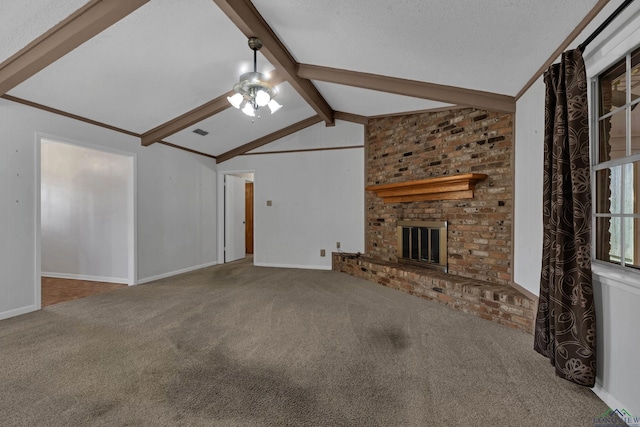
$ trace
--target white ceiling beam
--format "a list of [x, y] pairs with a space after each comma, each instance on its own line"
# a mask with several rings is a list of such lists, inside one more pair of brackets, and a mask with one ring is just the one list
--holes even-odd
[[3, 62], [0, 66], [0, 95], [4, 95], [9, 91], [74, 49], [139, 8], [150, 0], [91, 0], [91, 1]]

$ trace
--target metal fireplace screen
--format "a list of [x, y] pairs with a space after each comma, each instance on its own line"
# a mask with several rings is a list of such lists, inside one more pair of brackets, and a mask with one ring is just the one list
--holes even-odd
[[447, 272], [447, 221], [398, 221], [398, 261], [433, 268]]

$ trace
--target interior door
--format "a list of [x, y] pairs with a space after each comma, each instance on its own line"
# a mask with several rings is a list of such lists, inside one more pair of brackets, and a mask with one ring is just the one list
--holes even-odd
[[247, 254], [253, 254], [253, 238], [254, 234], [253, 227], [253, 206], [254, 190], [254, 186], [253, 182], [247, 182], [245, 188], [245, 222], [246, 220], [245, 228], [245, 245]]
[[225, 262], [229, 262], [245, 258], [245, 179], [230, 175], [225, 175]]

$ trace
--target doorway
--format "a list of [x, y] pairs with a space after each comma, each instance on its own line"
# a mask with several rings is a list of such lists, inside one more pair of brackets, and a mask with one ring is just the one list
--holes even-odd
[[219, 239], [219, 263], [226, 263], [244, 259], [249, 255], [251, 262], [254, 251], [254, 171], [235, 171], [231, 172], [219, 173], [219, 228], [221, 239]]
[[44, 296], [60, 301], [76, 299], [77, 295], [99, 293], [101, 287], [107, 289], [118, 288], [109, 284], [136, 285], [135, 196], [135, 154], [45, 135], [39, 135], [37, 147], [39, 168], [37, 222], [38, 226], [37, 250], [39, 255], [37, 277], [39, 307], [45, 306]]

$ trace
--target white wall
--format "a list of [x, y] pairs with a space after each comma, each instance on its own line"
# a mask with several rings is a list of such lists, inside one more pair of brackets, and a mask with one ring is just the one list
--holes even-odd
[[[239, 171], [255, 171], [254, 191], [255, 195], [254, 214], [254, 264], [262, 266], [331, 269], [331, 252], [336, 250], [336, 242], [340, 241], [342, 252], [364, 252], [364, 148], [336, 150], [240, 156], [218, 165], [219, 173]], [[363, 145], [364, 133], [362, 125], [338, 121], [335, 127], [326, 127], [321, 124], [316, 125], [263, 147], [263, 151]], [[320, 249], [326, 249], [326, 257], [320, 257]], [[272, 206], [267, 206], [267, 200], [272, 201]]]
[[640, 367], [638, 363], [640, 352], [640, 316], [637, 311], [640, 306], [640, 289], [628, 286], [627, 281], [618, 279], [613, 275], [606, 272], [598, 271], [599, 266], [595, 266], [594, 283], [594, 295], [597, 302], [596, 306], [597, 326], [597, 375], [595, 391], [610, 407], [624, 408], [637, 417], [640, 413]]
[[37, 131], [65, 140], [73, 140], [137, 154], [137, 205], [138, 279], [162, 276], [216, 262], [216, 174], [213, 160], [157, 144], [150, 147], [141, 147], [139, 139], [0, 99], [0, 276], [0, 319], [38, 309], [40, 304], [36, 277], [39, 266], [39, 253], [36, 249], [38, 201], [36, 183], [39, 178], [39, 167], [36, 157]]
[[[192, 269], [217, 263], [216, 202], [216, 177], [214, 160], [161, 145], [152, 145], [153, 151], [147, 154], [145, 147], [140, 147], [141, 152], [138, 156], [138, 255], [139, 283]], [[139, 145], [139, 141], [135, 141], [135, 146]]]
[[[593, 268], [594, 274], [594, 292], [597, 309], [597, 354], [598, 372], [594, 389], [597, 395], [612, 408], [625, 409], [635, 415], [640, 414], [640, 367], [637, 362], [640, 351], [640, 311], [640, 290], [639, 275], [619, 272], [596, 263]], [[541, 210], [542, 192], [543, 146], [544, 120], [544, 85], [541, 78], [517, 102], [516, 124], [515, 173], [516, 178], [515, 201], [514, 278], [517, 283], [538, 295], [542, 248], [542, 215]], [[618, 18], [602, 37], [586, 50], [585, 57], [588, 78], [598, 74], [620, 57], [640, 44], [640, 4], [630, 5], [625, 15]], [[612, 3], [611, 8], [605, 9], [597, 21], [602, 21], [617, 4]], [[590, 33], [591, 29], [576, 39], [582, 41]]]
[[543, 193], [542, 174], [544, 163], [543, 147], [544, 127], [544, 111], [545, 91], [543, 79], [539, 78], [534, 84], [517, 102], [516, 115], [515, 171], [514, 208], [515, 219], [514, 224], [514, 281], [521, 286], [535, 294], [539, 294], [540, 273], [542, 258], [543, 235], [542, 202]]
[[41, 267], [44, 276], [128, 283], [128, 241], [129, 181], [134, 169], [130, 167], [132, 157], [66, 144], [43, 140], [41, 150]]

